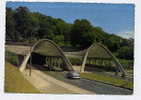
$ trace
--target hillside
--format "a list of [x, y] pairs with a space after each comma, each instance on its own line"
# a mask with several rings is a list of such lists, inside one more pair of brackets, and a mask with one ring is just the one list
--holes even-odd
[[24, 78], [19, 70], [14, 66], [7, 62], [5, 64], [5, 92], [18, 93], [39, 93], [39, 91], [34, 87]]

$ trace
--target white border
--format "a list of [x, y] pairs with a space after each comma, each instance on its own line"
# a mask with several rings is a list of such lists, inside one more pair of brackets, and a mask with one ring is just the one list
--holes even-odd
[[21, 2], [19, 1], [24, 2], [22, 1], [29, 2], [80, 2], [83, 3], [81, 2], [85, 3], [89, 3], [87, 2], [92, 3], [135, 3], [135, 0], [4, 0], [7, 1], [17, 1]]
[[[101, 100], [139, 100], [140, 98], [141, 90], [141, 19], [141, 11], [140, 13], [141, 7], [141, 0], [104, 0], [67, 0], [9, 0], [3, 1], [5, 0], [0, 1], [0, 99], [3, 100], [40, 100], [80, 100], [92, 100], [96, 99]], [[124, 3], [136, 4], [135, 11], [135, 61], [134, 68], [135, 66], [134, 73], [135, 78], [134, 89], [134, 94], [130, 96], [126, 96], [100, 95], [61, 95], [43, 94], [6, 94], [3, 92], [4, 86], [4, 52], [5, 30], [5, 5], [6, 1], [17, 1], [36, 2], [73, 2], [96, 3]]]

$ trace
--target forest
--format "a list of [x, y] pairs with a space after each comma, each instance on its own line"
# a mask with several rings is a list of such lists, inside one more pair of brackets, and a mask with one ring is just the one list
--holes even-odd
[[102, 43], [112, 51], [116, 57], [120, 59], [133, 60], [134, 39], [133, 38], [127, 39], [121, 37], [114, 34], [111, 34], [106, 32], [100, 27], [92, 25], [90, 21], [86, 19], [77, 19], [72, 23], [68, 23], [63, 20], [64, 19], [56, 18], [42, 14], [38, 12], [32, 12], [26, 7], [19, 7], [15, 9], [10, 8], [6, 8], [6, 41], [19, 42], [29, 43], [33, 43], [41, 39], [50, 39], [57, 43], [60, 46], [64, 46], [78, 48], [81, 50], [89, 47], [91, 44], [96, 43]]

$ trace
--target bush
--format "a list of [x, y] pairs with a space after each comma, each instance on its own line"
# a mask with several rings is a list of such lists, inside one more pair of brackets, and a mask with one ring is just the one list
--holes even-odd
[[67, 58], [69, 59], [72, 65], [81, 65], [82, 63], [82, 59], [80, 58], [72, 57]]
[[6, 51], [5, 52], [5, 59], [12, 64], [17, 65], [18, 65], [18, 56], [16, 54]]
[[122, 66], [126, 69], [133, 69], [133, 60], [120, 59], [119, 60]]
[[117, 56], [118, 58], [127, 59], [133, 59], [133, 47], [123, 46], [125, 47], [120, 47], [122, 48], [118, 49], [117, 54], [118, 52]]

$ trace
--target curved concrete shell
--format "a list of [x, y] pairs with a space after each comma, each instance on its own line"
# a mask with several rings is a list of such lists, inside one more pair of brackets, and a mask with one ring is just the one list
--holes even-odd
[[71, 63], [69, 61], [65, 56], [63, 52], [59, 46], [56, 45], [58, 44], [56, 44], [52, 41], [47, 39], [44, 39], [40, 40], [34, 44], [31, 48], [30, 52], [26, 55], [24, 60], [20, 67], [20, 70], [23, 71], [26, 67], [29, 60], [32, 54], [32, 53], [36, 53], [42, 55], [50, 57], [61, 57], [62, 61], [63, 59], [64, 66], [62, 66], [66, 68], [65, 69], [69, 71], [73, 70]]
[[88, 50], [84, 53], [86, 54], [84, 55], [81, 69], [81, 72], [84, 72], [85, 70], [85, 65], [88, 58], [98, 58], [105, 59], [109, 59], [113, 61], [114, 61], [114, 62], [116, 66], [119, 70], [121, 73], [122, 71], [122, 76], [125, 76], [126, 74], [126, 73], [123, 67], [119, 62], [117, 58], [110, 52], [110, 50], [103, 45], [99, 43], [96, 43], [92, 45], [87, 49]]

